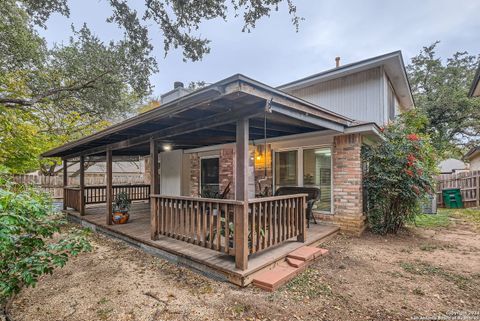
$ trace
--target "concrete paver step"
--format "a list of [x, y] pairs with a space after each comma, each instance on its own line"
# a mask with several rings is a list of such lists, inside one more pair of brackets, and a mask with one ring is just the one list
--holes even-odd
[[287, 255], [287, 257], [292, 258], [299, 260], [306, 261], [312, 260], [322, 255], [328, 254], [328, 250], [315, 247], [305, 246], [300, 248], [299, 248], [292, 252]]

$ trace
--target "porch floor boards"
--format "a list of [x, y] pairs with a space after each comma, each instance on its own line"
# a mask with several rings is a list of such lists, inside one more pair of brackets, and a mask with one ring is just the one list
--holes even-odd
[[70, 209], [66, 211], [74, 220], [84, 225], [92, 224], [101, 229], [106, 230], [114, 237], [122, 239], [128, 242], [144, 244], [164, 251], [174, 256], [186, 259], [198, 263], [193, 265], [185, 264], [202, 271], [202, 265], [224, 276], [226, 280], [241, 286], [249, 284], [253, 280], [253, 275], [264, 269], [271, 268], [278, 262], [285, 259], [289, 253], [305, 245], [317, 245], [327, 238], [335, 234], [339, 229], [338, 227], [319, 224], [311, 224], [307, 231], [307, 239], [305, 243], [297, 242], [295, 238], [287, 241], [279, 245], [251, 255], [248, 261], [248, 269], [242, 271], [236, 268], [234, 257], [217, 251], [161, 235], [154, 241], [150, 239], [150, 204], [146, 202], [138, 202], [132, 204], [130, 211], [130, 219], [127, 224], [119, 225], [107, 225], [105, 221], [106, 204], [86, 206], [85, 216], [80, 216], [79, 212]]

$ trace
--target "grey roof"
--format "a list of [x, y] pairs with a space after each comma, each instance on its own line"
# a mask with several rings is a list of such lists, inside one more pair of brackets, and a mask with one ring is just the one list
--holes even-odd
[[451, 173], [455, 171], [456, 170], [464, 170], [468, 169], [468, 167], [463, 161], [456, 159], [451, 158], [441, 161], [438, 166], [438, 167], [441, 173]]
[[[63, 156], [82, 153], [82, 151], [107, 145], [111, 143], [118, 143], [125, 139], [125, 136], [132, 137], [136, 137], [144, 135], [148, 135], [149, 131], [157, 130], [158, 126], [156, 127], [151, 124], [147, 129], [140, 127], [150, 122], [151, 123], [159, 119], [164, 119], [173, 113], [177, 113], [185, 108], [185, 106], [195, 106], [201, 103], [207, 104], [212, 99], [223, 96], [225, 89], [229, 86], [237, 83], [253, 87], [256, 91], [266, 93], [277, 96], [282, 100], [292, 102], [301, 106], [311, 114], [315, 113], [317, 116], [343, 127], [348, 126], [352, 121], [352, 119], [294, 96], [275, 88], [240, 74], [236, 74], [230, 77], [169, 102], [159, 107], [123, 121], [91, 135], [50, 150], [42, 154], [43, 157], [65, 157]], [[142, 150], [143, 154], [149, 151]], [[142, 155], [139, 151], [137, 155]]]

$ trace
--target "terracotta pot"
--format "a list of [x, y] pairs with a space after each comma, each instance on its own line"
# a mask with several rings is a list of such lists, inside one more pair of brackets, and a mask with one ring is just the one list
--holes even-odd
[[112, 222], [115, 224], [123, 224], [127, 223], [129, 219], [129, 215], [128, 212], [125, 212], [117, 211], [112, 214]]

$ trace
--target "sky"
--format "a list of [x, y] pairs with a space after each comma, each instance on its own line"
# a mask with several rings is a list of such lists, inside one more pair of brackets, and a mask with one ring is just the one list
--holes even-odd
[[[263, 18], [251, 33], [242, 33], [243, 20], [235, 17], [231, 11], [228, 21], [218, 20], [203, 23], [198, 33], [211, 40], [211, 52], [200, 62], [184, 62], [181, 50], [171, 51], [164, 57], [162, 32], [152, 23], [149, 27], [151, 40], [159, 66], [159, 72], [150, 78], [154, 88], [153, 96], [157, 97], [173, 88], [173, 81], [181, 81], [187, 84], [192, 81], [216, 82], [234, 74], [240, 73], [273, 86], [277, 86], [334, 67], [336, 56], [340, 56], [342, 65], [401, 49], [406, 64], [424, 47], [439, 39], [438, 54], [445, 59], [458, 51], [467, 51], [471, 54], [480, 54], [480, 0], [456, 0], [452, 1], [438, 0], [361, 0], [294, 0], [299, 16], [304, 18], [297, 33], [291, 23], [286, 4], [281, 5], [278, 12], [273, 12], [270, 18]], [[114, 25], [104, 21], [112, 13], [106, 0], [69, 0], [71, 14], [68, 19], [57, 14], [51, 17], [45, 30], [39, 30], [50, 45], [67, 41], [71, 33], [70, 24], [79, 27], [85, 22], [101, 40], [121, 39], [123, 32]], [[142, 1], [129, 1], [140, 9]]]

